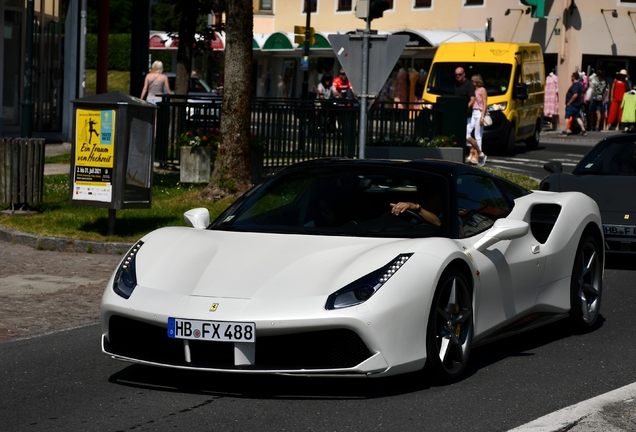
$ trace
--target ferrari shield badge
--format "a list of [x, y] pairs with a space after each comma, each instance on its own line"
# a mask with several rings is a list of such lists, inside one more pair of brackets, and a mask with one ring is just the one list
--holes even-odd
[[210, 307], [209, 311], [214, 312], [216, 311], [219, 305], [218, 303], [213, 303]]

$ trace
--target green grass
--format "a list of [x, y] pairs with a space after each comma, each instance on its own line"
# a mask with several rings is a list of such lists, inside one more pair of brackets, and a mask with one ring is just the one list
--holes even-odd
[[[130, 71], [108, 71], [107, 88], [109, 92], [119, 91], [123, 93], [129, 94], [130, 90]], [[96, 93], [96, 70], [88, 69], [86, 72], [86, 90], [85, 92], [86, 96], [95, 95]], [[137, 97], [140, 95], [132, 95]]]
[[537, 190], [539, 187], [539, 183], [532, 179], [527, 176], [489, 168], [481, 168], [486, 171], [506, 179], [515, 183], [527, 189], [532, 190]]
[[71, 160], [71, 155], [72, 154], [69, 153], [55, 156], [45, 157], [45, 164], [70, 164]]
[[108, 227], [108, 209], [85, 206], [69, 205], [69, 175], [46, 176], [44, 182], [43, 202], [32, 205], [40, 214], [29, 216], [12, 216], [0, 214], [0, 225], [23, 232], [39, 235], [87, 240], [122, 242], [133, 242], [152, 230], [165, 226], [184, 226], [183, 213], [191, 208], [202, 207], [208, 208], [212, 219], [219, 215], [233, 200], [228, 199], [213, 203], [197, 198], [205, 185], [195, 186], [187, 186], [179, 184], [179, 174], [160, 174], [154, 173], [153, 201], [151, 209], [124, 209], [116, 211], [115, 235], [107, 235]]

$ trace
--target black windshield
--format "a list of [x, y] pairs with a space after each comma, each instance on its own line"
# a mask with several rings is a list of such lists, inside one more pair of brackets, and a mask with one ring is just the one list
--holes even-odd
[[464, 67], [467, 79], [470, 79], [472, 75], [479, 74], [483, 79], [488, 96], [505, 95], [508, 91], [510, 86], [512, 66], [509, 64], [485, 63], [462, 63], [453, 62], [449, 63], [435, 63], [432, 68], [428, 82], [427, 91], [429, 93], [442, 96], [454, 95], [456, 81], [454, 75], [455, 69], [459, 66]]
[[[448, 236], [448, 208], [449, 194], [447, 181], [439, 175], [409, 169], [379, 168], [368, 166], [328, 168], [323, 167], [292, 171], [275, 177], [264, 184], [249, 197], [226, 211], [211, 225], [211, 229], [285, 233], [387, 237], [403, 238], [408, 237]], [[424, 208], [430, 206], [429, 210], [441, 219], [441, 227], [430, 224], [413, 214], [404, 214], [399, 217], [391, 214], [391, 203], [411, 202]]]
[[627, 135], [618, 139], [612, 139], [600, 142], [582, 159], [572, 172], [577, 175], [595, 174], [600, 175], [636, 175], [636, 136], [632, 135]]

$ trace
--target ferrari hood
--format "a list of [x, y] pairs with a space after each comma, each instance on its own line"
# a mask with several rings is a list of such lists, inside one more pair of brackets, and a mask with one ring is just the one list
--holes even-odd
[[172, 227], [158, 230], [143, 238], [144, 244], [137, 254], [136, 265], [137, 283], [144, 287], [186, 295], [234, 298], [267, 298], [282, 297], [289, 298], [328, 294], [366, 274], [385, 265], [410, 246], [415, 240], [281, 234], [244, 233]]
[[628, 198], [636, 187], [636, 176], [617, 176], [595, 175], [580, 175], [576, 176], [569, 174], [560, 174], [558, 181], [558, 191], [579, 191], [584, 193], [596, 201], [603, 216], [604, 223], [605, 221], [605, 216], [610, 213], [636, 213], [636, 200]]

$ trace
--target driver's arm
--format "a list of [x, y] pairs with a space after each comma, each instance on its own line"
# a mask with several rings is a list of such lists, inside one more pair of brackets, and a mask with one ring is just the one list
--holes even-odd
[[438, 227], [441, 226], [441, 221], [438, 216], [431, 212], [425, 209], [418, 204], [413, 203], [409, 202], [400, 202], [396, 204], [392, 203], [389, 205], [392, 207], [391, 212], [396, 215], [399, 215], [403, 213], [408, 210], [410, 210], [420, 215], [427, 222]]

